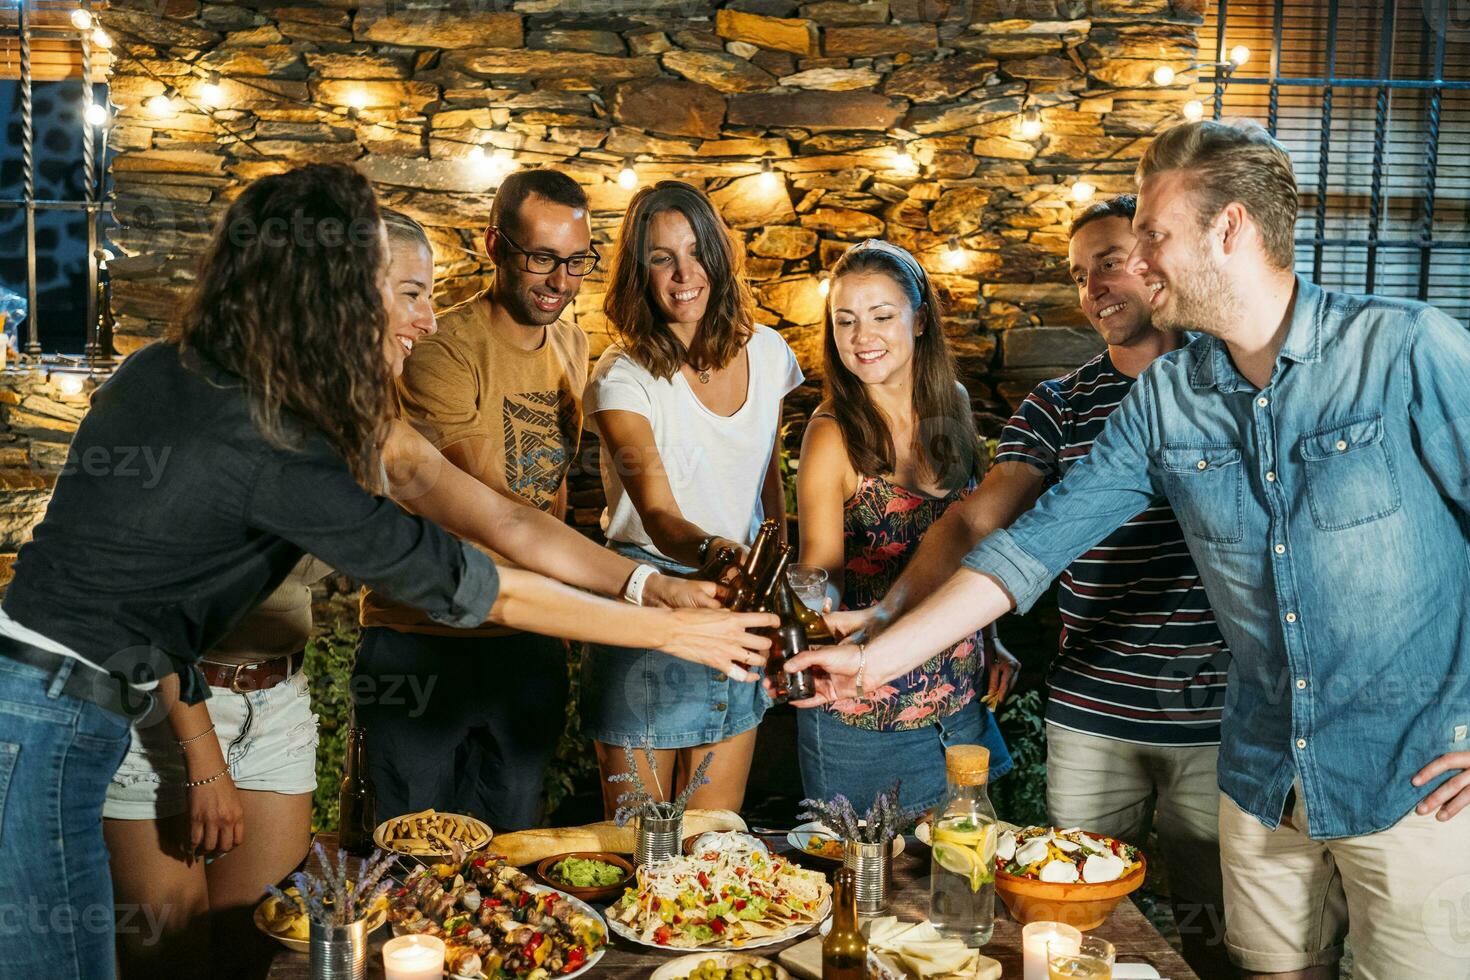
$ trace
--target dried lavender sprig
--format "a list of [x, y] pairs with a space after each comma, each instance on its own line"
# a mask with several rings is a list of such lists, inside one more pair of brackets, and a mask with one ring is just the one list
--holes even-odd
[[707, 785], [710, 781], [706, 774], [714, 758], [714, 751], [706, 753], [694, 772], [689, 782], [679, 794], [673, 805], [674, 815], [680, 815], [684, 812], [691, 797], [701, 786]]
[[[384, 877], [397, 859], [394, 854], [375, 849], [365, 867], [361, 879], [355, 887], [354, 901], [357, 905], [357, 911], [365, 914], [377, 901], [392, 885], [392, 881], [383, 881]], [[360, 904], [364, 895], [374, 895], [365, 907]]]
[[267, 887], [267, 892], [284, 906], [296, 908], [302, 915], [307, 915], [307, 909], [303, 900], [299, 895], [295, 896], [289, 895], [279, 888], [273, 885]]

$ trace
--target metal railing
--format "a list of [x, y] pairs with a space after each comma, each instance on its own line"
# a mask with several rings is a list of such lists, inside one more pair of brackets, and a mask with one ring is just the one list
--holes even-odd
[[[1240, 70], [1218, 70], [1200, 80], [1212, 88], [1213, 118], [1226, 115], [1228, 93], [1245, 89], [1265, 92], [1267, 129], [1275, 136], [1283, 120], [1282, 95], [1320, 91], [1314, 179], [1304, 179], [1299, 167], [1302, 197], [1312, 199], [1298, 221], [1297, 245], [1302, 271], [1309, 251], [1311, 277], [1318, 282], [1330, 271], [1328, 254], [1334, 250], [1359, 250], [1364, 260], [1363, 287], [1367, 293], [1382, 285], [1386, 251], [1418, 252], [1417, 299], [1431, 300], [1431, 270], [1435, 253], [1470, 251], [1470, 236], [1463, 225], [1449, 230], [1436, 226], [1445, 94], [1470, 91], [1470, 78], [1445, 79], [1446, 47], [1452, 33], [1450, 0], [1423, 0], [1422, 7], [1398, 0], [1378, 0], [1373, 5], [1357, 4], [1350, 11], [1362, 25], [1366, 13], [1376, 13], [1377, 58], [1370, 71], [1340, 71], [1340, 57], [1363, 53], [1338, 46], [1344, 5], [1338, 0], [1313, 3], [1312, 14], [1326, 13], [1326, 28], [1319, 50], [1312, 51], [1317, 70], [1309, 74], [1283, 74], [1283, 36], [1290, 17], [1302, 17], [1304, 4], [1283, 1], [1247, 3], [1217, 0], [1213, 29], [1217, 62], [1225, 62], [1226, 40], [1237, 41], [1241, 34], [1230, 35], [1232, 8], [1255, 15], [1250, 28], [1254, 39], [1269, 40], [1271, 49], [1267, 75], [1252, 75]], [[1365, 208], [1357, 191], [1334, 193], [1333, 164], [1347, 165], [1349, 149], [1339, 148], [1333, 121], [1365, 122], [1366, 111], [1351, 104], [1340, 110], [1334, 96], [1348, 97], [1366, 89], [1375, 95], [1371, 110], [1373, 140]], [[1416, 130], [1422, 134], [1422, 179], [1417, 189], [1397, 187], [1385, 167], [1391, 139]], [[1408, 69], [1396, 65], [1395, 54], [1405, 27], [1418, 27], [1417, 64]], [[1413, 227], [1386, 228], [1389, 204], [1412, 205]], [[1394, 121], [1395, 96], [1423, 101], [1410, 125]], [[1261, 22], [1269, 6], [1270, 24], [1267, 38]], [[1407, 261], [1398, 256], [1394, 266], [1401, 269]]]
[[[92, 72], [92, 43], [90, 29], [39, 27], [34, 24], [35, 0], [17, 0], [21, 126], [22, 190], [21, 198], [0, 198], [0, 210], [24, 210], [24, 257], [26, 280], [26, 329], [20, 351], [29, 358], [39, 358], [43, 353], [37, 274], [36, 219], [40, 211], [78, 211], [86, 215], [87, 254], [86, 345], [83, 359], [89, 366], [106, 367], [111, 361], [109, 338], [102, 338], [98, 297], [99, 266], [104, 255], [99, 246], [99, 224], [102, 214], [111, 209], [103, 200], [103, 188], [96, 155], [95, 127], [87, 111], [94, 103]], [[79, 44], [83, 94], [82, 133], [83, 196], [81, 200], [38, 199], [36, 188], [34, 93], [31, 41], [41, 38], [71, 41]], [[91, 0], [77, 0], [76, 7], [90, 14]]]

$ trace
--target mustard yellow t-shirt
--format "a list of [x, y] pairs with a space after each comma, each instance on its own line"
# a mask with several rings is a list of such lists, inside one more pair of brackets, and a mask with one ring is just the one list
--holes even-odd
[[[546, 327], [545, 340], [538, 349], [527, 351], [504, 340], [491, 326], [489, 289], [439, 315], [437, 333], [420, 340], [407, 360], [397, 387], [402, 415], [441, 449], [477, 436], [494, 456], [483, 470], [494, 490], [546, 511], [552, 509], [580, 441], [582, 395], [587, 380], [588, 344], [584, 332], [561, 319]], [[444, 635], [503, 635], [510, 631], [496, 627], [465, 631], [436, 625], [418, 610], [400, 606], [381, 594], [365, 591], [361, 605], [361, 624]]]

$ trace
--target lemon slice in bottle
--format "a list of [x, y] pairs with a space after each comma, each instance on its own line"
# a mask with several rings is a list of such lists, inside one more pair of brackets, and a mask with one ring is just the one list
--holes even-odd
[[933, 854], [936, 861], [941, 867], [948, 871], [967, 878], [972, 878], [976, 869], [976, 859], [974, 853], [968, 848], [960, 846], [955, 846], [936, 840], [933, 847]]

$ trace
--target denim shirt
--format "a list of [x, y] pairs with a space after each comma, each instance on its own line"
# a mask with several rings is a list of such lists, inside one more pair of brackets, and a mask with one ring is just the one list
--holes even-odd
[[1243, 809], [1274, 830], [1293, 780], [1300, 776], [1313, 839], [1365, 835], [1395, 825], [1452, 772], [1416, 788], [1409, 781], [1420, 768], [1447, 751], [1470, 750], [1470, 601], [1470, 332], [1426, 304], [1328, 292], [1298, 277], [1290, 325], [1267, 386], [1258, 390], [1238, 373], [1223, 342], [1207, 336], [1156, 360], [1115, 413], [1089, 455], [1008, 530], [992, 534], [964, 559], [967, 567], [997, 577], [1023, 612], [1073, 559], [1163, 493], [1175, 509], [1233, 657], [1218, 758], [1220, 788]]

